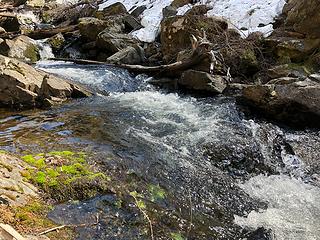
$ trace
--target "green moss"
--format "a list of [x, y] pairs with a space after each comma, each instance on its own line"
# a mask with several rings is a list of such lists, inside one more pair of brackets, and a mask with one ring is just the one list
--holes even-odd
[[76, 164], [69, 165], [65, 165], [61, 167], [61, 172], [62, 172], [68, 175], [81, 176], [90, 175], [91, 173], [91, 172], [87, 170], [85, 166], [79, 163], [74, 163]]
[[38, 172], [37, 173], [35, 179], [36, 183], [42, 185], [43, 185], [47, 182], [46, 179], [46, 174], [44, 172], [40, 171]]
[[[25, 169], [21, 174], [24, 178], [26, 180], [40, 187], [45, 193], [49, 194], [53, 198], [59, 200], [65, 200], [74, 199], [73, 195], [80, 195], [88, 193], [90, 196], [94, 196], [94, 191], [98, 191], [106, 189], [106, 182], [110, 180], [104, 173], [94, 171], [91, 166], [87, 163], [86, 159], [87, 155], [83, 152], [61, 151], [53, 151], [46, 154], [44, 153], [34, 154], [36, 155], [29, 154], [22, 157], [24, 161], [32, 166]], [[78, 189], [77, 188], [82, 186], [87, 190]], [[97, 186], [101, 183], [101, 187]], [[76, 191], [80, 191], [80, 193], [76, 193]], [[89, 188], [93, 188], [90, 191]]]
[[[54, 223], [47, 218], [47, 213], [53, 209], [52, 206], [36, 199], [31, 199], [26, 205], [22, 206], [0, 206], [0, 222], [11, 225], [19, 232], [26, 235], [31, 233], [35, 235], [40, 232], [56, 227]], [[75, 239], [75, 234], [72, 228], [64, 228], [59, 230], [59, 232], [56, 231], [46, 234], [51, 240], [68, 240]]]
[[154, 185], [150, 184], [148, 187], [148, 190], [150, 194], [150, 201], [154, 202], [160, 200], [165, 199], [166, 195], [166, 192], [158, 185]]
[[34, 155], [26, 155], [22, 157], [22, 161], [23, 160], [29, 164], [32, 165], [34, 165], [35, 161], [36, 161], [34, 157], [32, 156]]
[[7, 152], [8, 151], [2, 150], [0, 150], [0, 154], [6, 154]]
[[184, 240], [185, 238], [180, 234], [182, 233], [171, 233], [170, 236], [171, 234], [171, 239], [174, 240]]
[[36, 62], [40, 59], [39, 48], [38, 50], [37, 46], [31, 44], [31, 45], [28, 46], [24, 52], [24, 56], [29, 59], [30, 59], [31, 62]]

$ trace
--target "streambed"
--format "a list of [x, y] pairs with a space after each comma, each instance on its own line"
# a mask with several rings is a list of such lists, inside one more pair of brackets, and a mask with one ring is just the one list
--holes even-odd
[[[247, 117], [240, 111], [235, 99], [224, 97], [207, 97], [191, 96], [180, 93], [173, 93], [148, 85], [146, 76], [133, 77], [125, 71], [97, 66], [82, 66], [66, 63], [44, 61], [38, 63], [37, 67], [49, 72], [57, 74], [88, 86], [100, 93], [91, 98], [72, 102], [48, 111], [37, 111], [15, 112], [0, 111], [0, 149], [22, 154], [26, 151], [39, 152], [68, 149], [90, 152], [94, 155], [94, 160], [116, 179], [112, 184], [121, 184], [128, 185], [127, 190], [150, 194], [150, 186], [159, 186], [165, 193], [165, 197], [154, 200], [146, 199], [150, 216], [154, 221], [155, 239], [245, 239], [297, 239], [315, 240], [320, 239], [320, 200], [319, 177], [320, 136], [317, 130], [294, 130], [278, 126], [266, 121]], [[135, 207], [133, 199], [129, 197], [122, 199], [124, 207], [116, 206], [120, 196], [110, 194], [82, 202], [59, 204], [48, 216], [59, 224], [78, 224], [95, 221], [97, 214], [100, 220], [98, 224], [88, 227], [77, 228], [79, 239], [150, 239], [148, 225], [142, 215]], [[266, 238], [259, 238], [261, 234]]]

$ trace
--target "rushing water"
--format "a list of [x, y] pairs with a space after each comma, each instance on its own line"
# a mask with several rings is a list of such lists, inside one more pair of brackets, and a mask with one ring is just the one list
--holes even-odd
[[[266, 122], [247, 118], [241, 113], [234, 99], [223, 97], [199, 97], [167, 92], [148, 85], [146, 76], [134, 77], [122, 70], [97, 66], [80, 66], [66, 63], [42, 62], [36, 66], [44, 70], [57, 74], [89, 86], [100, 93], [97, 96], [45, 112], [3, 113], [0, 119], [0, 147], [13, 151], [37, 150], [42, 151], [59, 146], [63, 148], [70, 146], [95, 152], [104, 159], [106, 165], [120, 165], [130, 172], [134, 172], [141, 178], [154, 183], [158, 183], [168, 191], [172, 204], [166, 203], [178, 213], [181, 219], [180, 225], [186, 225], [188, 230], [191, 209], [193, 220], [189, 239], [236, 239], [245, 238], [247, 230], [253, 231], [260, 227], [271, 230], [276, 239], [312, 240], [320, 238], [320, 210], [319, 167], [318, 158], [320, 150], [317, 146], [320, 139], [318, 131], [295, 131], [282, 128]], [[111, 215], [127, 222], [132, 221], [132, 216], [100, 202], [110, 202], [115, 197], [108, 195], [80, 203], [61, 205], [51, 214], [51, 218], [62, 224], [73, 224], [90, 219], [102, 209], [106, 215]], [[96, 229], [79, 230], [81, 239], [119, 239], [144, 239], [135, 228], [126, 225], [116, 229], [105, 222]]]

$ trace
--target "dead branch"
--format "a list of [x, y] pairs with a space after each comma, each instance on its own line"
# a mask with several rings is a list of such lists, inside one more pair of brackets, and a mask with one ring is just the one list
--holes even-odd
[[78, 29], [78, 25], [70, 25], [72, 26], [59, 27], [51, 29], [41, 29], [32, 31], [28, 33], [26, 33], [26, 35], [36, 40], [41, 39], [43, 39], [51, 37], [59, 33], [66, 33], [75, 31]]
[[80, 6], [89, 4], [91, 5], [95, 4], [93, 5], [98, 5], [102, 3], [103, 1], [104, 0], [92, 1], [88, 0], [84, 0], [82, 1], [81, 1], [71, 5], [71, 6], [66, 7], [64, 10], [67, 11], [77, 7]]
[[37, 235], [44, 235], [51, 232], [59, 230], [68, 226], [69, 225], [62, 225], [57, 227], [51, 228], [40, 233]]
[[17, 14], [8, 12], [0, 12], [0, 17], [8, 17], [13, 18], [17, 17]]
[[210, 50], [211, 46], [209, 42], [199, 43], [190, 58], [185, 60], [176, 62], [171, 64], [156, 66], [131, 65], [125, 64], [113, 64], [105, 62], [94, 61], [90, 60], [78, 59], [56, 58], [49, 59], [51, 60], [73, 62], [78, 64], [93, 65], [103, 65], [112, 67], [116, 67], [126, 69], [135, 73], [158, 74], [166, 76], [178, 76], [184, 71], [191, 68], [193, 66], [197, 65], [210, 56]]
[[20, 35], [21, 34], [20, 31], [16, 31], [18, 32], [7, 32], [0, 34], [0, 38], [5, 39], [11, 39], [16, 37]]
[[139, 201], [135, 195], [133, 194], [130, 195], [134, 198], [135, 202], [135, 204], [139, 210], [143, 215], [146, 220], [148, 221], [149, 225], [151, 240], [154, 240], [154, 233], [151, 219], [150, 218], [146, 211], [141, 207], [140, 206]]

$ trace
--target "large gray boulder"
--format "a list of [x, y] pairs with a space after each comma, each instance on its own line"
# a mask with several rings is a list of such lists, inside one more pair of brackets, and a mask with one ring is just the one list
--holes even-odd
[[0, 54], [10, 57], [20, 59], [24, 61], [30, 62], [34, 63], [40, 59], [39, 49], [35, 41], [27, 36], [22, 35], [17, 37], [12, 40], [8, 39], [5, 40], [0, 43]]
[[178, 84], [188, 89], [213, 93], [216, 94], [221, 94], [225, 89], [227, 85], [227, 84], [226, 80], [224, 76], [216, 75], [212, 75], [208, 73], [199, 71], [191, 70], [187, 70], [189, 71], [184, 72], [181, 77], [178, 81]]
[[108, 62], [113, 63], [132, 64], [140, 64], [144, 62], [145, 58], [144, 51], [140, 46], [136, 45], [134, 46], [129, 46], [119, 51], [108, 58], [107, 59]]
[[87, 18], [83, 18], [79, 19], [79, 23], [78, 25], [81, 36], [85, 39], [89, 41], [94, 41], [99, 33], [104, 30], [107, 26], [106, 22], [102, 20], [96, 18], [90, 17], [85, 17]]
[[96, 13], [99, 17], [99, 18], [103, 18], [109, 16], [119, 15], [123, 15], [128, 14], [128, 13], [125, 6], [121, 3], [119, 2], [117, 2], [101, 10]]
[[104, 50], [110, 54], [113, 54], [117, 52], [130, 46], [137, 45], [138, 41], [129, 35], [127, 34], [111, 32], [107, 29], [103, 31], [98, 35], [96, 42], [97, 47]]
[[287, 16], [285, 22], [286, 26], [292, 27], [295, 31], [306, 35], [311, 38], [320, 38], [320, 31], [319, 24], [320, 26], [320, 21], [319, 0], [303, 0], [305, 1], [297, 0], [289, 0], [287, 4], [284, 8], [284, 12]]
[[0, 55], [0, 106], [22, 108], [29, 108], [41, 106], [45, 103], [50, 105], [57, 102], [59, 103], [65, 101], [69, 98], [74, 97], [83, 97], [88, 96], [91, 94], [83, 88], [53, 75], [36, 69], [29, 65], [14, 59]]
[[308, 124], [320, 126], [320, 84], [317, 82], [309, 79], [303, 80], [296, 79], [296, 81], [292, 78], [280, 78], [282, 79], [272, 80], [269, 84], [259, 85], [245, 85], [242, 93], [245, 100], [251, 105], [260, 110], [265, 114], [274, 118], [288, 123], [297, 124]]

